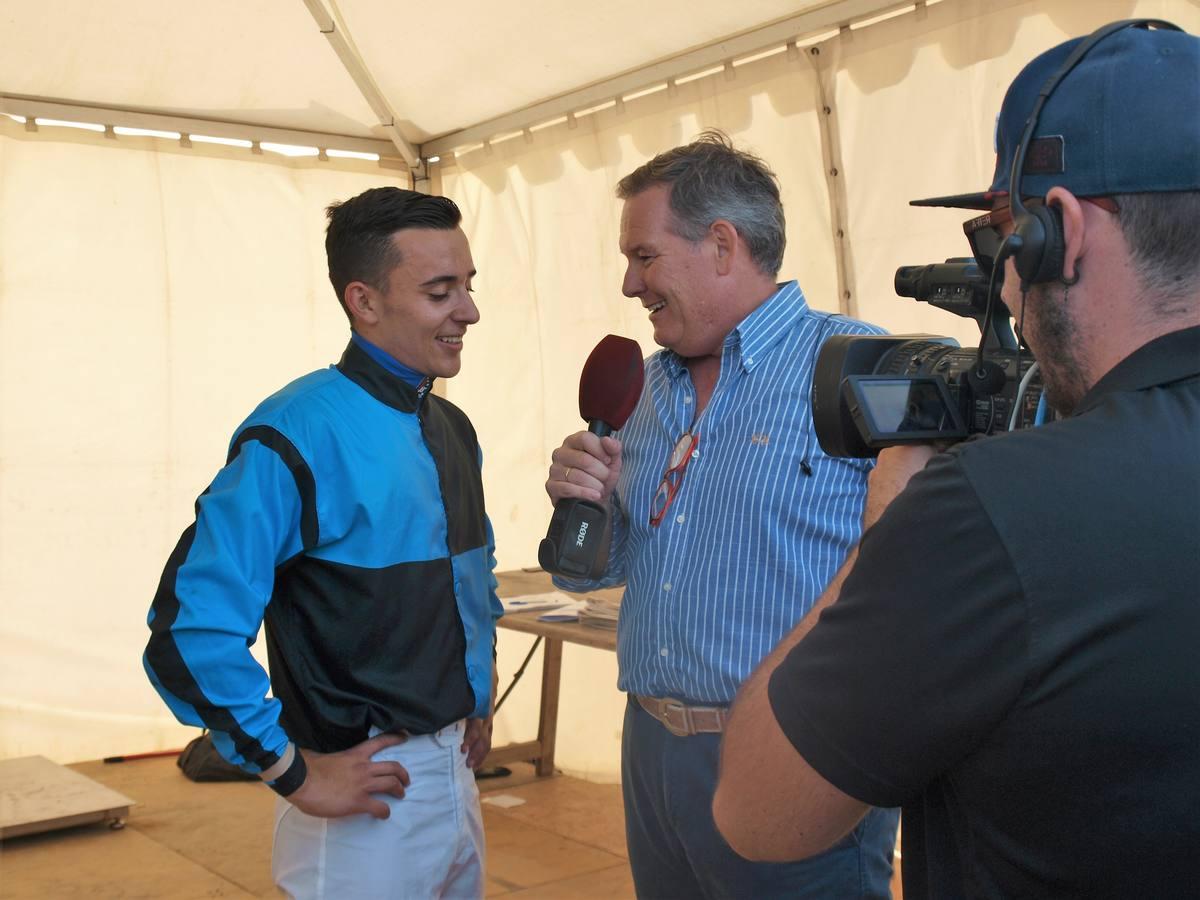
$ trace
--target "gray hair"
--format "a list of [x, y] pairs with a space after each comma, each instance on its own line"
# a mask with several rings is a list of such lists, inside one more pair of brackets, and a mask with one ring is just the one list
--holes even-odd
[[1131, 253], [1133, 268], [1140, 278], [1148, 301], [1153, 311], [1163, 315], [1187, 312], [1200, 285], [1200, 254], [1196, 253], [1195, 238], [1200, 226], [1200, 192], [1191, 191], [1115, 195], [1113, 199], [1117, 202], [1119, 223]]
[[753, 260], [764, 274], [775, 277], [781, 267], [786, 242], [785, 221], [777, 177], [761, 159], [747, 152], [735, 149], [729, 137], [719, 130], [706, 130], [692, 143], [662, 153], [621, 179], [616, 188], [617, 198], [626, 200], [656, 185], [668, 185], [675, 234], [693, 243], [701, 241], [714, 221], [723, 219], [731, 223], [748, 246]]

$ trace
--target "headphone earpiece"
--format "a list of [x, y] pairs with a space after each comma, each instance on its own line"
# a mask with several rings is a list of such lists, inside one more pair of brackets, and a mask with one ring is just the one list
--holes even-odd
[[1037, 284], [1059, 280], [1062, 275], [1065, 250], [1064, 230], [1061, 210], [1052, 205], [1042, 205], [1031, 209], [1026, 207], [1014, 219], [1014, 232], [1021, 240], [1020, 248], [1013, 254], [1015, 268], [1023, 284]]

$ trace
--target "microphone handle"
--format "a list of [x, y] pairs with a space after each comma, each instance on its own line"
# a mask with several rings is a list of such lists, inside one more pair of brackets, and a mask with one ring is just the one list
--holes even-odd
[[595, 579], [600, 577], [606, 568], [611, 538], [606, 507], [594, 502], [575, 498], [564, 498], [556, 503], [546, 537], [539, 543], [538, 554], [539, 565], [546, 571], [571, 578]]
[[596, 435], [601, 438], [610, 435], [614, 430], [609, 424], [599, 419], [590, 420], [588, 427], [589, 432]]

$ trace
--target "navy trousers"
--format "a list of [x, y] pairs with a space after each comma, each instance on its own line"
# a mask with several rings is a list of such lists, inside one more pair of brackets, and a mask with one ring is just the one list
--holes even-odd
[[642, 900], [698, 900], [767, 900], [778, 897], [832, 900], [847, 898], [888, 898], [899, 809], [873, 809], [846, 838], [819, 856], [793, 863], [755, 863], [738, 856], [717, 832], [710, 810], [718, 773], [720, 734], [705, 734], [683, 737], [672, 735], [631, 697], [626, 708], [622, 741], [622, 778], [628, 851], [637, 895]]

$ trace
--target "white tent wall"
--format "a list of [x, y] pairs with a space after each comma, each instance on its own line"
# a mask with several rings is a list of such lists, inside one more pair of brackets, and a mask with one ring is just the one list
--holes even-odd
[[48, 126], [33, 135], [8, 118], [0, 119], [0, 758], [38, 753], [63, 762], [177, 746], [190, 732], [175, 724], [141, 670], [146, 613], [165, 561], [226, 452], [231, 432], [263, 397], [298, 375], [337, 360], [348, 326], [325, 275], [323, 207], [380, 183], [408, 184], [405, 174], [374, 165], [295, 161], [221, 147], [187, 150], [153, 139], [120, 139]]
[[[0, 758], [39, 752], [62, 762], [178, 746], [190, 732], [174, 723], [140, 670], [145, 614], [164, 561], [224, 454], [231, 430], [262, 397], [294, 377], [337, 359], [347, 328], [325, 278], [322, 207], [374, 185], [405, 182], [403, 174], [368, 164], [296, 160], [43, 128], [37, 135], [0, 115]], [[651, 352], [650, 330], [636, 302], [622, 298], [615, 180], [654, 154], [715, 125], [764, 157], [781, 175], [790, 240], [781, 277], [797, 277], [815, 308], [848, 310], [896, 331], [933, 331], [974, 341], [975, 325], [891, 295], [894, 268], [965, 253], [960, 211], [912, 210], [912, 197], [979, 188], [991, 178], [991, 124], [1007, 83], [1027, 59], [1058, 41], [1114, 19], [1149, 14], [1200, 31], [1200, 7], [1191, 0], [1047, 0], [1041, 3], [945, 1], [820, 42], [820, 53], [780, 54], [738, 66], [732, 81], [718, 73], [590, 115], [463, 155], [440, 170], [442, 190], [461, 204], [478, 269], [482, 322], [469, 333], [463, 372], [444, 389], [475, 421], [484, 447], [486, 491], [502, 569], [532, 565], [551, 510], [542, 489], [550, 450], [580, 424], [575, 404], [578, 373], [589, 348], [608, 331], [635, 337]], [[564, 658], [558, 761], [565, 770], [605, 781], [617, 778], [621, 704], [613, 655], [569, 645]], [[530, 738], [536, 726], [536, 662], [497, 720], [496, 741]], [[504, 685], [529, 645], [523, 635], [501, 636], [501, 681]]]
[[[1163, 17], [1193, 31], [1200, 27], [1200, 7], [1188, 0], [1113, 2], [952, 0], [839, 35], [790, 56], [784, 52], [736, 67], [732, 81], [723, 71], [604, 110], [468, 152], [441, 167], [441, 190], [461, 204], [479, 272], [482, 319], [472, 334], [463, 373], [447, 385], [447, 396], [469, 410], [485, 445], [485, 483], [502, 563], [509, 567], [532, 565], [551, 510], [543, 489], [550, 453], [567, 434], [582, 427], [577, 408], [577, 378], [590, 348], [607, 332], [634, 337], [651, 353], [650, 327], [638, 302], [620, 295], [623, 261], [617, 249], [620, 209], [612, 191], [619, 178], [663, 149], [688, 141], [705, 128], [718, 126], [769, 163], [780, 177], [788, 225], [788, 247], [780, 278], [797, 278], [814, 308], [852, 313], [896, 332], [932, 332], [974, 345], [980, 333], [973, 322], [893, 294], [895, 268], [970, 254], [960, 226], [967, 212], [910, 208], [909, 199], [984, 188], [993, 175], [993, 122], [1008, 83], [1029, 59], [1052, 45], [1116, 19], [1143, 16]], [[612, 654], [566, 645], [557, 760], [570, 773], [604, 781], [619, 778], [619, 736], [625, 698], [616, 691], [616, 662]], [[497, 740], [528, 738], [538, 694], [528, 689], [514, 692], [497, 720]], [[502, 663], [530, 643], [522, 634], [502, 633]], [[826, 104], [830, 131], [823, 143], [821, 129]], [[846, 272], [839, 288], [837, 255], [840, 251]]]

